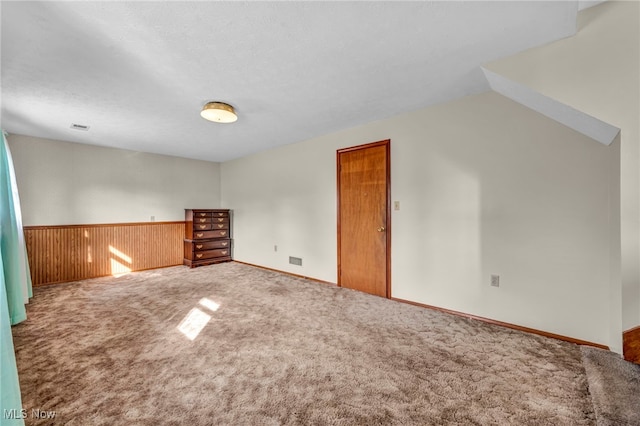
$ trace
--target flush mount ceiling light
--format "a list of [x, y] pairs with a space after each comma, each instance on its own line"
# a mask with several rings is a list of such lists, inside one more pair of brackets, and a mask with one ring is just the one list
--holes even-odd
[[206, 119], [210, 121], [221, 123], [231, 123], [237, 121], [237, 116], [234, 109], [231, 105], [225, 103], [219, 102], [210, 102], [205, 104], [201, 112], [201, 116]]

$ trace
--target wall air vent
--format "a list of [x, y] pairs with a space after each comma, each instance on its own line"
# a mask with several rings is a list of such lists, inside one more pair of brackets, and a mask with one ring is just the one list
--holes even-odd
[[76, 124], [77, 123], [72, 123], [70, 127], [72, 129], [84, 131], [88, 131], [90, 127], [91, 126], [86, 125]]
[[302, 259], [300, 258], [290, 256], [289, 259], [289, 263], [295, 265], [302, 266]]

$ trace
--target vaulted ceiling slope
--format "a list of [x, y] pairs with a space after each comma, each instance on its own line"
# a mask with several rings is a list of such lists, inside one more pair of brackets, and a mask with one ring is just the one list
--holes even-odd
[[[213, 161], [224, 161], [488, 90], [489, 86], [479, 65], [575, 34], [578, 1], [489, 2], [52, 2], [1, 2], [1, 126], [11, 133]], [[240, 118], [234, 125], [205, 122], [198, 113], [204, 104], [215, 99], [235, 105]], [[90, 126], [88, 132], [70, 129], [72, 123]]]

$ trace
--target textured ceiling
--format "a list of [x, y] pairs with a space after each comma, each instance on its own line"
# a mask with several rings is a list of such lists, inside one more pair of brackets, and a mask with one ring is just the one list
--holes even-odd
[[[575, 34], [578, 1], [489, 2], [29, 2], [1, 2], [1, 125], [7, 132], [125, 149], [216, 161], [223, 161], [343, 129], [490, 89], [479, 65], [517, 52]], [[240, 119], [232, 125], [207, 122], [198, 115], [202, 106], [213, 99], [235, 105]], [[91, 126], [87, 132], [69, 128], [74, 123]]]

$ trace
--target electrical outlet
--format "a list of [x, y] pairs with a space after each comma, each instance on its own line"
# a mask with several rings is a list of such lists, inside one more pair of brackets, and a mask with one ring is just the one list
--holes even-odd
[[277, 252], [278, 247], [276, 246], [278, 245], [274, 245], [274, 252]]
[[398, 211], [399, 209], [400, 211], [400, 202], [398, 201], [394, 201], [394, 210]]
[[150, 220], [151, 222], [155, 222], [155, 216], [150, 216]]
[[491, 286], [498, 287], [500, 286], [500, 276], [498, 275], [492, 274], [491, 277]]

